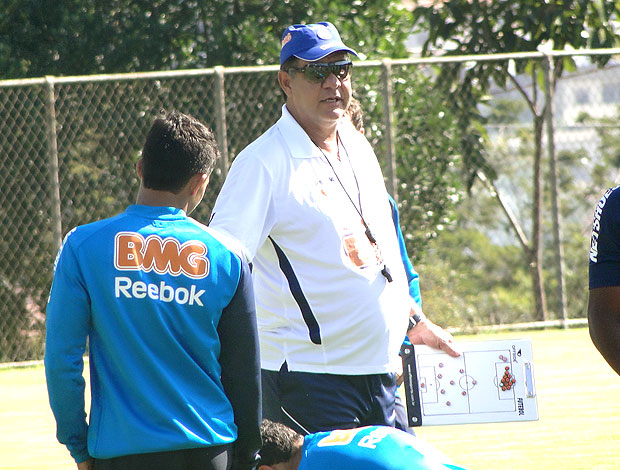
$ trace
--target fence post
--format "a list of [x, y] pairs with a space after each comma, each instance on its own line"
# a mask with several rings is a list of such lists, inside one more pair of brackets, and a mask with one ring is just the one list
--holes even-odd
[[227, 135], [226, 116], [225, 83], [224, 70], [224, 66], [215, 66], [215, 75], [216, 79], [215, 84], [215, 90], [216, 134], [221, 156], [219, 166], [223, 177], [225, 177], [228, 171], [229, 165]]
[[50, 194], [50, 209], [53, 247], [55, 256], [62, 243], [62, 228], [59, 171], [56, 125], [55, 104], [54, 77], [46, 76], [45, 79], [46, 98], [47, 149], [49, 174]]
[[386, 177], [387, 189], [397, 203], [398, 201], [396, 169], [396, 160], [394, 140], [393, 117], [392, 89], [391, 60], [386, 58], [382, 60], [383, 101], [383, 108], [385, 130], [386, 154]]
[[564, 271], [563, 267], [564, 263], [561, 235], [561, 226], [558, 192], [557, 159], [554, 142], [554, 112], [553, 108], [554, 92], [554, 82], [552, 77], [552, 73], [554, 68], [553, 57], [546, 55], [543, 59], [544, 82], [546, 99], [545, 119], [549, 160], [552, 213], [553, 235], [555, 256], [554, 257], [557, 261], [556, 274], [559, 314], [562, 320], [564, 328], [568, 328], [565, 294]]

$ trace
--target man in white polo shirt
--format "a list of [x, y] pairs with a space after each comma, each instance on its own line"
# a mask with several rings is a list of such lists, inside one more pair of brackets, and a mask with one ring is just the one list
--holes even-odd
[[263, 417], [286, 424], [303, 433], [379, 424], [394, 425], [395, 379], [399, 349], [406, 331], [413, 344], [428, 344], [458, 356], [449, 334], [425, 318], [409, 292], [381, 170], [369, 142], [344, 117], [352, 92], [350, 55], [356, 52], [344, 45], [333, 24], [291, 25], [283, 34], [278, 81], [287, 97], [280, 120], [236, 157], [212, 212], [211, 227], [237, 239], [244, 256], [253, 263], [263, 378]]

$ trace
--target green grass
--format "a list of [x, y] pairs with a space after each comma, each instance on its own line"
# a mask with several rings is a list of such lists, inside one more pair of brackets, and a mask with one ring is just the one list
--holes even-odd
[[526, 337], [532, 339], [539, 420], [531, 422], [444, 426], [418, 428], [417, 434], [433, 444], [469, 470], [500, 469], [504, 470], [561, 469], [571, 470], [592, 469], [620, 469], [620, 377], [610, 368], [591, 343], [587, 329], [517, 332], [459, 337], [463, 341], [470, 339], [477, 340]]
[[5, 369], [0, 370], [0, 437], [0, 469], [70, 469], [76, 467], [65, 448], [55, 440], [55, 423], [48, 403], [43, 366], [36, 367]]
[[[593, 347], [586, 329], [515, 332], [458, 337], [459, 341], [526, 337], [532, 339], [540, 421], [532, 422], [422, 427], [416, 430], [417, 434], [433, 444], [459, 464], [471, 470], [547, 470], [620, 469], [620, 377], [616, 375]], [[65, 448], [57, 443], [55, 436], [55, 425], [47, 400], [43, 367], [0, 369], [0, 469], [70, 469], [75, 467]]]

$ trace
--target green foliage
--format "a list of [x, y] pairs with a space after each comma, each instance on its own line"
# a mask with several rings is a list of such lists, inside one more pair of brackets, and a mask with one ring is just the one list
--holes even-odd
[[457, 143], [463, 138], [458, 119], [446, 104], [445, 96], [434, 89], [432, 81], [419, 70], [404, 67], [400, 72], [401, 79], [397, 76], [393, 87], [396, 133], [395, 143], [396, 151], [397, 177], [400, 184], [398, 191], [401, 226], [406, 238], [406, 243], [413, 260], [417, 260], [429, 239], [433, 238], [446, 227], [453, 223], [454, 209], [462, 195], [462, 186], [459, 172], [462, 162], [460, 150]]
[[0, 153], [3, 157], [0, 184], [2, 191], [2, 206], [0, 210], [0, 250], [2, 261], [0, 265], [0, 343], [0, 362], [30, 359], [40, 356], [42, 347], [43, 307], [46, 303], [50, 277], [49, 272], [55, 256], [51, 232], [52, 223], [47, 204], [49, 199], [48, 162], [46, 153], [41, 151], [41, 142], [45, 140], [45, 127], [39, 128], [39, 135], [33, 135], [22, 129], [15, 117], [20, 116], [25, 121], [40, 122], [45, 109], [43, 95], [35, 89], [33, 102], [17, 98], [10, 113], [4, 114], [0, 120]]
[[[433, 87], [433, 83], [424, 70], [415, 66], [393, 66], [392, 71], [392, 96], [396, 174], [399, 184], [394, 195], [398, 202], [401, 226], [409, 253], [414, 262], [418, 262], [425, 251], [426, 244], [447, 226], [453, 223], [454, 208], [461, 198], [463, 190], [458, 169], [461, 165], [461, 157], [457, 143], [461, 136], [458, 120], [446, 105], [445, 96]], [[384, 120], [384, 98], [381, 88], [381, 71], [377, 69], [361, 69], [356, 69], [354, 94], [360, 100], [365, 115], [366, 135], [380, 161], [386, 166], [385, 158], [387, 154]]]
[[[616, 44], [617, 36], [611, 19], [618, 16], [618, 2], [485, 2], [462, 0], [438, 3], [432, 8], [417, 8], [412, 15], [401, 7], [401, 2], [377, 0], [342, 2], [319, 0], [126, 1], [102, 0], [97, 2], [0, 0], [0, 78], [75, 75], [278, 63], [280, 37], [286, 25], [330, 20], [337, 26], [345, 42], [367, 59], [407, 57], [404, 43], [414, 22], [430, 32], [424, 51], [443, 46], [453, 47], [449, 54], [472, 54], [537, 50], [539, 46], [608, 47]], [[527, 269], [508, 224], [491, 197], [472, 183], [479, 168], [512, 192], [517, 214], [529, 213], [532, 202], [522, 195], [530, 190], [532, 171], [527, 159], [533, 152], [532, 132], [524, 131], [515, 145], [499, 140], [495, 146], [488, 145], [487, 123], [510, 124], [531, 108], [513, 101], [497, 102], [484, 108], [491, 84], [507, 85], [511, 74], [523, 73], [539, 82], [542, 78], [539, 62], [525, 61], [475, 61], [429, 67], [393, 66], [393, 96], [399, 207], [408, 249], [420, 273], [425, 308], [439, 325], [476, 325], [533, 319]], [[148, 122], [144, 120], [161, 108], [178, 108], [214, 123], [211, 80], [180, 81], [180, 88], [172, 81], [109, 83], [107, 87], [58, 86], [58, 129], [63, 229], [116, 213], [134, 199], [136, 186], [134, 166]], [[26, 177], [17, 158], [7, 168], [14, 177], [6, 187], [9, 207], [19, 207], [24, 216], [17, 229], [7, 226], [0, 240], [10, 264], [1, 267], [0, 299], [11, 305], [12, 318], [27, 315], [34, 329], [40, 328], [53, 255], [46, 202], [47, 188], [34, 177]], [[226, 93], [229, 147], [232, 157], [276, 119], [281, 101], [272, 71], [264, 74], [226, 75]], [[576, 186], [570, 174], [583, 170], [578, 153], [560, 155], [561, 187], [571, 198], [564, 201], [567, 291], [581, 293], [569, 297], [570, 316], [582, 316], [584, 304], [583, 222], [572, 219], [595, 189]], [[382, 163], [386, 154], [380, 71], [359, 66], [354, 73], [355, 93], [366, 111], [367, 135]], [[620, 168], [620, 140], [617, 129], [602, 130], [605, 164], [594, 164], [595, 181], [609, 180], [609, 163]], [[35, 168], [47, 166], [44, 151], [31, 148], [28, 136], [2, 122], [8, 140], [16, 140]], [[39, 251], [28, 260], [21, 256], [35, 237]], [[11, 318], [11, 336], [22, 340], [25, 332]], [[558, 73], [575, 64], [568, 58], [555, 61]], [[554, 281], [549, 268], [546, 274], [548, 296], [554, 296]], [[209, 204], [206, 200], [196, 213], [201, 221], [208, 217]], [[87, 95], [101, 96], [100, 102], [87, 105], [82, 98]], [[11, 346], [0, 342], [3, 358], [12, 357]], [[25, 200], [18, 200], [22, 187], [30, 187]], [[13, 245], [15, 232], [29, 235]], [[601, 65], [609, 56], [594, 56]], [[545, 266], [552, 266], [554, 260], [545, 258]], [[470, 189], [472, 198], [465, 198], [465, 189]], [[41, 101], [34, 111], [46, 108]], [[219, 183], [214, 173], [213, 190]]]
[[[445, 55], [469, 55], [536, 51], [543, 46], [559, 50], [569, 47], [576, 48], [597, 48], [617, 46], [620, 42], [616, 20], [620, 13], [620, 1], [609, 2], [576, 0], [563, 2], [541, 2], [537, 0], [505, 1], [490, 1], [450, 0], [416, 7], [413, 12], [413, 20], [419, 31], [428, 32], [428, 38], [423, 47], [423, 54], [430, 54], [437, 48], [444, 49]], [[485, 96], [492, 84], [505, 87], [514, 76], [521, 74], [527, 74], [535, 78], [535, 82], [542, 86], [542, 71], [540, 62], [525, 60], [515, 61], [480, 61], [446, 66], [438, 76], [437, 85], [452, 93], [454, 100], [451, 104], [461, 118], [461, 124], [468, 130], [462, 143], [465, 165], [470, 168], [470, 183], [476, 168], [483, 168], [489, 177], [495, 176], [492, 166], [482, 156], [481, 140], [487, 136], [479, 128], [485, 121], [476, 108]], [[571, 58], [555, 59], [556, 76], [560, 76], [564, 67], [574, 68]], [[604, 65], [610, 56], [593, 56], [594, 63]], [[532, 106], [537, 106], [534, 96]]]
[[[431, 242], [416, 267], [421, 274], [421, 284], [425, 310], [442, 325], [477, 325], [535, 320], [528, 269], [510, 225], [491, 194], [484, 187], [476, 185], [458, 205], [456, 223]], [[585, 157], [588, 153], [584, 148], [558, 152], [560, 200], [564, 261], [564, 275], [568, 318], [584, 317], [587, 306], [588, 251], [589, 229], [592, 208], [604, 189], [609, 186], [609, 173], [619, 170], [610, 163], [620, 140], [618, 127], [605, 124], [597, 128], [600, 135], [605, 137], [600, 149], [601, 163], [594, 164]], [[486, 148], [487, 159], [492, 160], [499, 176], [496, 182], [516, 216], [525, 219], [531, 210], [530, 186], [532, 178], [530, 162], [533, 144], [532, 135], [526, 127], [518, 130], [496, 126], [492, 141]], [[546, 296], [552, 305], [558, 302], [555, 253], [547, 249], [543, 254]], [[514, 106], [498, 99], [487, 113], [491, 122], [505, 122], [511, 124], [509, 117], [520, 113], [519, 100]], [[601, 168], [605, 168], [606, 183], [594, 183]], [[551, 234], [551, 217], [543, 218], [544, 233]], [[549, 204], [550, 188], [545, 185], [544, 200]], [[544, 240], [547, 247], [554, 242], [549, 234]], [[617, 117], [612, 117], [604, 122], [617, 122]], [[549, 178], [545, 172], [543, 179], [548, 182]]]
[[[430, 34], [424, 48], [427, 53], [433, 46], [447, 49], [451, 55], [488, 54], [492, 53], [537, 51], [540, 46], [546, 45], [560, 51], [569, 46], [576, 49], [585, 48], [610, 48], [619, 45], [616, 21], [620, 13], [620, 3], [616, 1], [599, 1], [573, 0], [558, 2], [542, 2], [538, 0], [496, 1], [451, 0], [442, 2], [436, 2], [431, 6], [417, 7], [414, 11], [414, 20], [421, 28]], [[472, 70], [480, 80], [480, 86], [486, 86], [491, 80], [500, 85], [506, 83], [509, 64], [505, 62], [480, 62]], [[527, 61], [517, 66], [517, 73], [526, 72]], [[608, 60], [607, 56], [594, 59], [603, 64]]]
[[617, 108], [616, 115], [605, 118], [595, 119], [583, 112], [579, 117], [579, 122], [582, 123], [596, 126], [597, 133], [600, 140], [598, 151], [600, 155], [600, 160], [589, 162], [592, 166], [593, 180], [593, 186], [597, 192], [593, 194], [597, 196], [601, 195], [597, 193], [603, 188], [611, 187], [617, 182], [620, 174], [620, 126], [618, 125], [620, 114], [620, 109]]
[[524, 104], [522, 101], [506, 99], [494, 99], [492, 105], [488, 108], [488, 112], [485, 116], [488, 122], [496, 126], [504, 124], [513, 124], [519, 122], [519, 117], [526, 109]]
[[344, 40], [367, 57], [405, 57], [404, 41], [409, 33], [409, 19], [406, 11], [395, 2], [376, 0], [360, 0], [349, 2], [290, 0], [286, 1], [228, 0], [217, 1], [179, 0], [132, 1], [106, 0], [89, 3], [72, 0], [23, 2], [16, 0], [0, 0], [0, 78], [14, 78], [129, 72], [240, 65], [277, 64], [282, 32], [290, 24], [315, 22], [329, 20], [336, 24]]
[[[489, 229], [483, 229], [467, 222], [467, 217], [480, 208], [480, 203], [471, 199], [463, 202], [459, 209], [462, 219], [461, 223], [445, 231], [436, 239], [431, 241], [421, 263], [416, 266], [421, 274], [421, 290], [425, 310], [435, 322], [444, 326], [476, 326], [534, 320], [532, 312], [531, 288], [528, 279], [527, 265], [523, 262], [519, 248], [513, 244], [502, 244], [498, 242], [498, 234]], [[484, 199], [484, 195], [480, 194], [476, 196]], [[486, 207], [494, 209], [489, 203]]]
[[[88, 3], [72, 0], [19, 2], [15, 0], [0, 0], [0, 79], [146, 71], [238, 65], [278, 64], [281, 34], [287, 25], [328, 20], [337, 26], [345, 42], [359, 52], [361, 58], [407, 57], [404, 42], [410, 31], [410, 16], [398, 3], [373, 0], [338, 2], [321, 0], [257, 1], [134, 1], [104, 0]], [[193, 78], [58, 84], [54, 87], [62, 225], [63, 234], [75, 226], [118, 213], [136, 198], [135, 164], [150, 120], [160, 109], [180, 109], [214, 125], [215, 121], [214, 76]], [[17, 360], [40, 357], [45, 304], [51, 280], [56, 240], [52, 240], [47, 161], [45, 94], [33, 105], [27, 89], [23, 99], [17, 99], [14, 111], [4, 106], [0, 127], [7, 138], [0, 143], [8, 162], [0, 179], [7, 194], [2, 214], [15, 222], [3, 225], [0, 300], [4, 299], [0, 324], [0, 360]], [[422, 222], [409, 221], [410, 242], [424, 240], [450, 209], [451, 200], [443, 195], [458, 184], [450, 173], [450, 161], [458, 158], [439, 134], [452, 135], [456, 128], [449, 113], [416, 137], [414, 126], [421, 125], [417, 117], [428, 111], [440, 116], [441, 100], [436, 92], [427, 104], [424, 98], [433, 90], [421, 81], [420, 88], [399, 81], [399, 150], [398, 161], [411, 166], [411, 172], [399, 175], [407, 182], [414, 177], [420, 181], [406, 199]], [[228, 148], [231, 158], [277, 119], [282, 101], [272, 70], [261, 74], [226, 74], [226, 114], [228, 125]], [[381, 71], [366, 72], [360, 67], [355, 81], [370, 108], [376, 112], [376, 122], [382, 122]], [[200, 220], [207, 220], [212, 201], [205, 201], [194, 214]], [[211, 185], [214, 198], [221, 183], [221, 173], [214, 172]], [[382, 129], [377, 127], [377, 155], [384, 156]], [[412, 137], [420, 141], [414, 153], [407, 148]], [[27, 122], [41, 134], [34, 139]], [[8, 103], [15, 92], [11, 89], [6, 95]], [[33, 347], [23, 347], [32, 338]]]
[[[560, 2], [542, 2], [538, 0], [494, 1], [451, 0], [424, 4], [413, 9], [413, 18], [420, 31], [428, 32], [428, 38], [423, 47], [423, 54], [429, 54], [441, 48], [445, 55], [471, 55], [576, 48], [609, 48], [620, 44], [617, 22], [620, 11], [620, 2], [575, 0]], [[474, 181], [477, 169], [481, 168], [487, 177], [494, 181], [502, 174], [497, 170], [496, 162], [483, 158], [490, 154], [484, 150], [482, 140], [488, 136], [479, 130], [486, 120], [479, 111], [481, 100], [494, 85], [505, 89], [511, 83], [520, 92], [531, 112], [534, 135], [532, 150], [532, 181], [526, 187], [532, 191], [529, 247], [523, 244], [523, 257], [530, 264], [538, 319], [546, 319], [545, 291], [540, 280], [541, 276], [555, 283], [549, 272], [542, 274], [543, 266], [558, 266], [563, 261], [553, 259], [548, 263], [542, 259], [543, 230], [540, 226], [543, 210], [541, 203], [542, 175], [542, 126], [547, 102], [540, 99], [545, 97], [540, 91], [544, 86], [544, 61], [536, 59], [507, 61], [472, 61], [448, 66], [437, 78], [437, 86], [447, 91], [455, 91], [452, 106], [469, 138], [461, 143], [464, 162], [469, 169], [470, 183]], [[576, 66], [570, 58], [554, 58], [550, 83], [552, 88], [565, 69], [571, 69]], [[593, 56], [592, 61], [599, 65], [604, 65], [610, 56]], [[530, 86], [522, 86], [529, 76]]]

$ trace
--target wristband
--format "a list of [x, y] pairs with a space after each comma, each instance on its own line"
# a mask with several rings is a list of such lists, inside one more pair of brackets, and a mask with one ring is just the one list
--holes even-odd
[[414, 313], [413, 315], [409, 317], [409, 321], [407, 331], [409, 331], [412, 329], [425, 318], [424, 314], [418, 313]]

